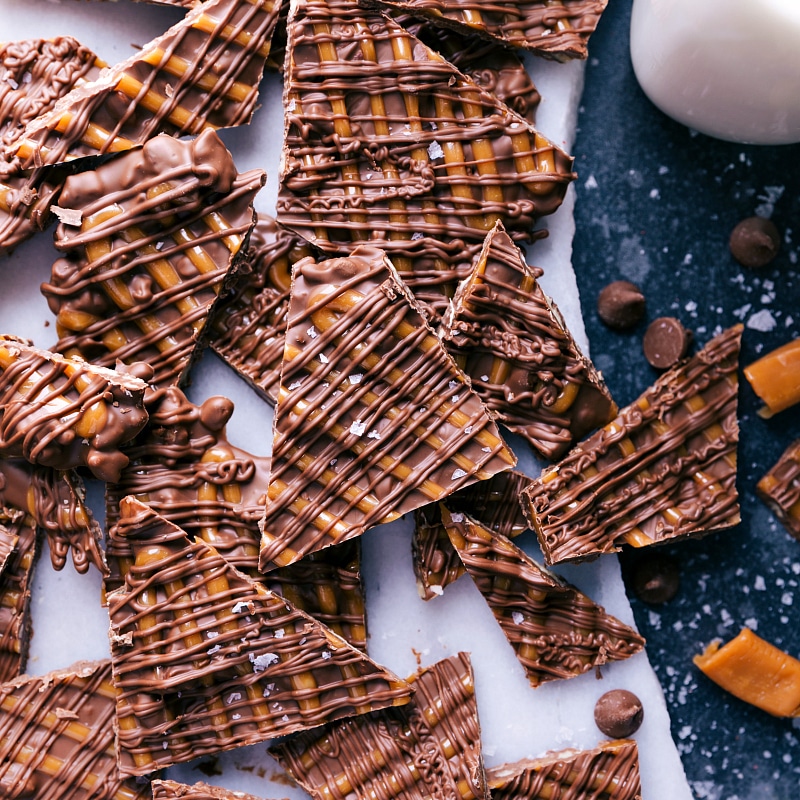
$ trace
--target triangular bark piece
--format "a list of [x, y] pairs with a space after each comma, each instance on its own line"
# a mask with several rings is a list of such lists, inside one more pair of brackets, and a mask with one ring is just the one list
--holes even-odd
[[672, 539], [698, 535], [737, 524], [740, 518], [736, 479], [738, 361], [742, 328], [739, 324], [716, 336], [697, 354], [662, 375], [655, 384], [603, 428], [576, 446], [560, 463], [547, 470], [523, 492], [523, 506], [540, 541], [547, 563], [590, 558], [620, 549], [623, 544], [641, 547]]
[[442, 509], [443, 520], [454, 546], [524, 667], [531, 686], [536, 687], [547, 681], [576, 677], [609, 662], [623, 660], [641, 651], [645, 640], [634, 630], [609, 614], [584, 594], [540, 566], [507, 538], [489, 531], [466, 515]]
[[16, 162], [23, 168], [53, 165], [78, 158], [118, 152], [143, 144], [161, 132], [176, 136], [246, 124], [254, 111], [260, 82], [280, 4], [278, 0], [208, 0], [189, 11], [185, 18], [126, 60], [103, 72], [98, 79], [73, 89], [52, 111], [30, 122], [12, 149]]
[[288, 25], [289, 39], [285, 85], [286, 135], [277, 218], [327, 254], [348, 253], [366, 240], [385, 250], [416, 296], [440, 310], [495, 222], [501, 218], [515, 238], [530, 239], [536, 219], [557, 209], [572, 178], [572, 160], [525, 121], [389, 18], [345, 0], [294, 0]]
[[537, 281], [542, 271], [528, 266], [521, 252], [499, 222], [488, 235], [470, 276], [460, 285], [443, 321], [440, 334], [451, 355], [470, 378], [473, 386], [487, 406], [506, 427], [523, 437], [544, 457], [554, 459], [561, 457], [573, 443], [613, 418], [617, 408], [595, 367], [580, 351], [557, 308], [546, 296]]
[[451, 26], [459, 32], [483, 35], [510, 47], [523, 48], [542, 56], [563, 61], [573, 58], [587, 58], [587, 41], [594, 31], [608, 0], [505, 0], [484, 4], [462, 0], [368, 0], [370, 5], [418, 14], [438, 24]]
[[134, 516], [139, 521], [128, 533], [135, 560], [122, 588], [108, 596], [114, 679], [120, 693], [117, 702], [118, 737], [121, 771], [127, 775], [143, 775], [171, 764], [305, 730], [333, 720], [407, 702], [412, 690], [407, 684], [346, 643], [342, 638], [230, 566], [213, 548], [201, 542], [190, 543], [185, 533], [130, 497], [122, 503], [121, 517]]
[[281, 764], [315, 800], [324, 800], [333, 796], [357, 800], [372, 800], [376, 797], [390, 797], [394, 800], [427, 800], [434, 797], [468, 800], [489, 800], [482, 760], [480, 733], [472, 670], [468, 654], [461, 653], [443, 660], [409, 678], [416, 691], [412, 702], [401, 708], [393, 708], [326, 726], [322, 730], [305, 733], [271, 750]]
[[214, 786], [201, 782], [190, 785], [184, 784], [169, 780], [156, 780], [152, 782], [153, 800], [261, 800], [255, 796]]
[[68, 218], [57, 227], [56, 247], [66, 255], [53, 264], [51, 282], [41, 287], [56, 318], [59, 340], [55, 349], [103, 366], [144, 361], [153, 367], [152, 385], [164, 387], [184, 380], [205, 330], [207, 318], [225, 281], [235, 270], [254, 220], [253, 199], [265, 181], [264, 172], [254, 170], [239, 174], [227, 149], [214, 131], [205, 131], [193, 140], [180, 140], [164, 135], [95, 169], [68, 177], [59, 200]]
[[800, 540], [800, 440], [796, 440], [784, 451], [778, 460], [758, 482], [756, 488], [757, 494], [769, 507], [790, 534], [796, 539]]
[[641, 800], [641, 787], [637, 744], [632, 740], [616, 740], [602, 743], [596, 749], [579, 751], [573, 749], [551, 753], [541, 758], [524, 760], [510, 764], [504, 764], [487, 770], [487, 778], [491, 791], [492, 800], [552, 800], [556, 798], [585, 798], [593, 800]]
[[65, 669], [38, 677], [25, 677], [0, 685], [0, 729], [3, 735], [0, 741], [0, 794], [5, 798], [38, 798], [50, 800], [146, 800], [151, 797], [149, 784], [121, 777], [116, 761], [113, 724], [117, 691], [112, 682], [110, 661], [92, 663], [82, 662]]
[[426, 323], [383, 252], [366, 246], [349, 257], [321, 262], [305, 259], [295, 265], [280, 396], [275, 415], [272, 472], [262, 529], [261, 570], [292, 563], [306, 554], [357, 536], [374, 525], [392, 520], [427, 503], [437, 501], [470, 484], [512, 467], [516, 462], [478, 398]]

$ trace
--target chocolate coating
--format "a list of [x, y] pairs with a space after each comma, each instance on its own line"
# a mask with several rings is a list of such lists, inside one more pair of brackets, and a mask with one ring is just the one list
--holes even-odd
[[556, 466], [547, 470], [522, 493], [523, 508], [538, 537], [548, 564], [594, 557], [602, 553], [617, 551], [625, 541], [640, 547], [678, 537], [699, 535], [740, 522], [736, 477], [738, 359], [743, 326], [738, 325], [720, 334], [689, 360], [662, 375], [656, 383], [601, 430], [581, 442]]
[[167, 386], [183, 381], [205, 331], [207, 317], [225, 280], [235, 269], [254, 221], [253, 200], [266, 178], [258, 169], [238, 175], [232, 157], [215, 132], [206, 130], [193, 140], [178, 140], [163, 134], [95, 169], [68, 177], [59, 200], [63, 207], [79, 212], [80, 226], [58, 225], [55, 246], [66, 255], [53, 264], [51, 282], [41, 287], [56, 318], [60, 352], [78, 353], [89, 362], [105, 365], [145, 361], [154, 368], [153, 384]]
[[800, 541], [800, 440], [796, 440], [784, 451], [778, 460], [758, 482], [756, 488], [757, 494], [770, 508], [789, 533]]
[[629, 737], [639, 729], [644, 719], [644, 712], [642, 704], [638, 697], [630, 691], [617, 689], [605, 693], [598, 700], [595, 706], [594, 713], [595, 722], [600, 730], [606, 735], [616, 739]]
[[273, 755], [305, 790], [316, 800], [424, 800], [434, 797], [485, 800], [489, 798], [482, 765], [480, 733], [472, 669], [468, 654], [460, 653], [441, 661], [409, 678], [415, 689], [411, 702], [400, 708], [390, 708], [311, 731], [270, 749]]
[[692, 339], [692, 333], [686, 329], [678, 319], [669, 317], [661, 317], [652, 321], [646, 330], [643, 340], [643, 351], [648, 362], [657, 369], [668, 369], [676, 365], [686, 354]]
[[156, 780], [152, 782], [153, 800], [261, 800], [253, 796], [240, 792], [234, 792], [218, 787], [199, 782], [192, 785], [181, 784], [170, 780]]
[[619, 280], [606, 285], [598, 295], [597, 307], [598, 315], [605, 324], [615, 330], [624, 330], [633, 327], [641, 321], [645, 312], [645, 298], [638, 286], [629, 281]]
[[749, 268], [760, 268], [768, 265], [774, 260], [780, 250], [781, 238], [778, 228], [770, 219], [754, 216], [743, 220], [736, 225], [731, 234], [729, 244], [731, 253], [738, 263]]
[[122, 588], [108, 596], [114, 682], [117, 688], [118, 748], [122, 775], [144, 775], [171, 764], [301, 731], [346, 716], [407, 702], [411, 687], [323, 626], [230, 566], [213, 548], [198, 539], [191, 544], [185, 533], [131, 497], [121, 503], [122, 530], [133, 552], [133, 561]]
[[680, 574], [677, 562], [673, 559], [661, 553], [653, 552], [639, 557], [633, 566], [631, 580], [633, 591], [640, 600], [649, 604], [656, 605], [668, 602], [676, 596], [680, 587]]

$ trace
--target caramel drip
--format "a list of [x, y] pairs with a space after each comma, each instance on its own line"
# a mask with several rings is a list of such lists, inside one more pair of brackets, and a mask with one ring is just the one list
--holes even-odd
[[487, 778], [493, 800], [570, 800], [586, 797], [595, 800], [637, 800], [641, 795], [641, 787], [637, 746], [633, 740], [619, 740], [600, 744], [597, 749], [577, 752], [573, 750], [557, 752], [540, 759], [531, 759], [487, 769]]
[[787, 448], [773, 467], [757, 483], [756, 490], [759, 496], [770, 507], [790, 534], [800, 540], [800, 440], [794, 442]]
[[81, 213], [81, 228], [60, 225], [55, 246], [67, 255], [54, 264], [51, 282], [41, 287], [56, 318], [59, 339], [57, 349], [103, 365], [146, 361], [156, 370], [152, 383], [162, 386], [178, 382], [186, 372], [222, 284], [234, 266], [253, 221], [252, 201], [265, 179], [259, 170], [237, 175], [231, 156], [215, 133], [208, 130], [192, 141], [180, 141], [164, 136], [155, 137], [142, 148], [88, 172], [69, 177], [59, 202]]
[[75, 158], [122, 151], [146, 142], [160, 132], [176, 136], [244, 124], [251, 118], [257, 100], [258, 88], [280, 4], [272, 0], [211, 0], [192, 9], [186, 17], [161, 36], [143, 47], [137, 54], [106, 71], [100, 78], [75, 89], [52, 111], [30, 122], [15, 144], [14, 153], [23, 167], [58, 164]]
[[0, 687], [0, 788], [6, 797], [46, 797], [50, 800], [78, 800], [101, 797], [111, 800], [143, 800], [150, 795], [149, 787], [121, 778], [116, 761], [113, 726], [116, 692], [111, 682], [111, 665], [108, 661], [91, 664], [79, 664], [69, 670], [35, 678], [24, 677]]
[[317, 726], [334, 719], [406, 702], [410, 691], [406, 684], [353, 648], [334, 633], [229, 566], [213, 548], [198, 539], [191, 545], [186, 534], [130, 497], [122, 503], [121, 517], [132, 523], [126, 528], [134, 557], [123, 588], [108, 595], [115, 683], [121, 692], [118, 703], [120, 757], [123, 774], [146, 774], [154, 769], [245, 744], [251, 744]]
[[278, 219], [327, 253], [348, 253], [365, 239], [384, 248], [414, 292], [436, 312], [453, 292], [494, 221], [502, 218], [515, 238], [530, 239], [536, 219], [557, 209], [572, 176], [570, 158], [534, 130], [532, 126], [389, 18], [340, 0], [303, 0], [294, 6], [288, 23], [289, 43], [286, 82], [286, 145], [278, 204]]
[[742, 326], [736, 326], [714, 338], [699, 354], [665, 374], [632, 405], [622, 410], [616, 419], [573, 449], [556, 467], [546, 471], [523, 492], [523, 505], [536, 531], [548, 563], [580, 559], [615, 550], [630, 536], [639, 545], [695, 534], [736, 524], [740, 516], [735, 482], [736, 473], [738, 358]]
[[644, 649], [644, 640], [637, 632], [607, 613], [584, 594], [541, 567], [505, 537], [490, 531], [464, 515], [442, 509], [442, 518], [451, 541], [512, 646], [534, 688], [549, 680], [575, 677], [610, 662], [626, 659]]
[[482, 0], [370, 0], [370, 5], [411, 12], [452, 27], [460, 33], [486, 36], [512, 47], [529, 49], [539, 55], [563, 61], [573, 58], [586, 58], [588, 39], [594, 31], [608, 0], [517, 0], [513, 2], [487, 3]]
[[477, 800], [488, 797], [481, 759], [480, 738], [472, 670], [467, 653], [460, 653], [423, 670], [411, 679], [416, 690], [412, 701], [406, 707], [390, 709], [328, 726], [322, 730], [306, 733], [271, 750], [278, 760], [315, 800], [423, 800], [434, 796]]
[[286, 565], [315, 550], [358, 535], [368, 528], [512, 466], [513, 458], [477, 399], [447, 357], [436, 338], [406, 297], [399, 281], [381, 252], [367, 247], [348, 258], [314, 264], [309, 258], [296, 264], [280, 399], [277, 407], [269, 492], [262, 532], [261, 567]]
[[512, 431], [522, 436], [542, 455], [551, 459], [561, 457], [575, 441], [607, 422], [616, 414], [617, 408], [596, 370], [580, 351], [557, 310], [544, 294], [536, 280], [541, 271], [527, 266], [519, 249], [499, 223], [489, 234], [468, 280], [461, 285], [443, 321], [441, 335], [450, 353], [469, 376], [473, 386], [492, 413]]

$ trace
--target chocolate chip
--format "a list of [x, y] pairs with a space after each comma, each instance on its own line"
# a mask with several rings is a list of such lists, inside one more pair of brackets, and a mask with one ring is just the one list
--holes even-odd
[[645, 298], [638, 286], [628, 281], [619, 280], [609, 284], [603, 288], [599, 294], [597, 304], [598, 315], [605, 324], [614, 330], [623, 330], [633, 327], [643, 318], [645, 310]]
[[665, 603], [673, 599], [677, 594], [680, 584], [679, 568], [675, 560], [663, 554], [653, 553], [639, 559], [633, 568], [630, 584], [636, 596], [645, 603], [656, 605]]
[[596, 704], [594, 712], [595, 721], [599, 729], [606, 735], [615, 739], [628, 737], [637, 731], [642, 723], [644, 715], [642, 704], [638, 697], [630, 691], [618, 689], [607, 692], [601, 696]]
[[652, 322], [648, 327], [643, 340], [643, 348], [646, 359], [654, 367], [658, 369], [667, 369], [678, 363], [687, 352], [692, 338], [691, 332], [686, 329], [679, 320], [669, 317], [660, 317]]
[[729, 244], [731, 253], [738, 263], [745, 267], [754, 268], [764, 267], [773, 261], [777, 255], [780, 247], [780, 233], [772, 221], [758, 216], [754, 216], [742, 220], [732, 231]]

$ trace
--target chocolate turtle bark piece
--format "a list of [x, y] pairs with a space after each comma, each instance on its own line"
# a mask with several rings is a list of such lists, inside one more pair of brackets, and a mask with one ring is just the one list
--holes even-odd
[[253, 229], [243, 263], [240, 267], [235, 288], [221, 297], [211, 322], [210, 347], [267, 401], [274, 405], [277, 400], [284, 346], [287, 313], [289, 302], [292, 265], [302, 258], [312, 255], [312, 250], [305, 241], [276, 222], [271, 216], [259, 215], [258, 221]]
[[465, 800], [489, 800], [482, 761], [480, 733], [472, 669], [468, 654], [459, 653], [422, 670], [408, 680], [416, 690], [411, 703], [400, 708], [392, 708], [325, 726], [320, 731], [310, 731], [272, 748], [271, 752], [299, 784], [316, 800], [424, 800], [431, 797], [459, 797]]
[[127, 459], [119, 447], [134, 437], [147, 421], [142, 401], [146, 385], [137, 378], [34, 347], [24, 340], [9, 336], [0, 336], [0, 457], [22, 457], [31, 463], [66, 471], [84, 465], [100, 480], [116, 480]]
[[19, 538], [14, 532], [6, 527], [0, 527], [0, 586], [2, 583], [2, 577], [7, 564], [11, 556], [16, 549]]
[[121, 519], [136, 518], [137, 524], [125, 530], [135, 557], [122, 588], [108, 595], [114, 681], [118, 689], [117, 718], [120, 765], [123, 775], [143, 775], [172, 764], [312, 728], [349, 715], [364, 713], [409, 701], [410, 687], [324, 626], [229, 565], [214, 549], [200, 540], [191, 543], [184, 532], [130, 497], [121, 504]]
[[369, 5], [388, 9], [401, 10], [424, 17], [439, 24], [451, 26], [457, 31], [481, 35], [497, 41], [508, 47], [524, 48], [540, 56], [563, 61], [575, 58], [587, 58], [587, 42], [594, 31], [607, 4], [607, 0], [503, 0], [489, 4], [477, 3], [473, 0], [367, 0]]
[[278, 13], [279, 0], [209, 0], [194, 7], [166, 33], [143, 46], [136, 54], [103, 72], [96, 80], [75, 88], [49, 112], [30, 121], [12, 148], [13, 162], [24, 168], [52, 165], [80, 158], [120, 152], [144, 143], [160, 133], [178, 136], [245, 124], [250, 120], [258, 99], [258, 89]]
[[596, 749], [579, 751], [572, 749], [551, 753], [541, 758], [524, 760], [491, 768], [486, 773], [493, 800], [552, 800], [556, 798], [591, 798], [595, 800], [641, 800], [641, 786], [637, 745], [635, 741], [623, 739], [600, 743]]
[[549, 564], [587, 559], [619, 550], [623, 544], [642, 547], [682, 537], [696, 536], [737, 524], [740, 518], [736, 486], [738, 427], [737, 418], [738, 362], [742, 325], [737, 325], [721, 333], [690, 359], [663, 374], [654, 385], [603, 428], [579, 443], [559, 464], [547, 469], [522, 494], [523, 506]]
[[442, 508], [442, 517], [453, 545], [512, 646], [525, 671], [531, 686], [535, 688], [547, 681], [576, 677], [610, 662], [624, 660], [641, 651], [645, 642], [637, 632], [611, 615], [574, 587], [540, 566], [507, 538], [488, 530], [465, 515]]
[[156, 780], [152, 782], [153, 800], [260, 800], [254, 796], [236, 791], [232, 791], [200, 782], [190, 785], [184, 784], [169, 780]]
[[121, 777], [117, 766], [113, 724], [117, 691], [112, 682], [110, 661], [77, 663], [66, 669], [36, 677], [25, 676], [0, 685], [0, 730], [4, 731], [0, 744], [0, 791], [5, 798], [46, 798], [50, 800], [146, 800], [151, 798], [150, 785]]
[[770, 508], [789, 533], [800, 541], [800, 440], [796, 440], [784, 451], [778, 460], [758, 482], [756, 486], [756, 493]]
[[0, 506], [25, 512], [31, 516], [34, 525], [47, 536], [52, 566], [56, 571], [63, 568], [69, 555], [77, 572], [85, 573], [91, 563], [104, 575], [107, 571], [102, 545], [103, 533], [84, 500], [85, 490], [81, 477], [74, 471], [64, 471], [33, 465], [23, 459], [3, 458], [0, 462]]
[[514, 238], [531, 239], [536, 220], [558, 209], [572, 175], [572, 159], [494, 96], [484, 90], [391, 19], [346, 0], [295, 0], [291, 8], [285, 89], [286, 137], [276, 218], [327, 254], [345, 254], [366, 241], [385, 250], [418, 298], [429, 304], [433, 316], [442, 310], [495, 222], [501, 218]]
[[238, 174], [231, 155], [214, 131], [205, 131], [193, 140], [180, 140], [164, 135], [95, 169], [69, 177], [58, 202], [75, 217], [58, 225], [55, 247], [66, 255], [53, 264], [51, 282], [41, 287], [56, 318], [58, 338], [56, 350], [102, 365], [145, 361], [156, 371], [151, 382], [157, 386], [169, 386], [184, 380], [202, 340], [209, 314], [226, 279], [233, 274], [254, 221], [253, 200], [266, 178], [259, 169]]
[[366, 530], [514, 466], [516, 462], [478, 398], [426, 323], [384, 252], [365, 245], [349, 257], [319, 262], [307, 258], [295, 264], [279, 399], [275, 413], [272, 468], [262, 534], [260, 567], [263, 571], [292, 563], [309, 553], [358, 536]]
[[[519, 501], [519, 494], [530, 482], [530, 478], [516, 471], [498, 473], [487, 480], [475, 483], [451, 495], [447, 500], [448, 508], [469, 514], [487, 528], [513, 538], [529, 528]], [[459, 578], [464, 572], [464, 567], [450, 540], [441, 518], [441, 512], [439, 503], [432, 503], [415, 511], [415, 527], [412, 543], [413, 566], [420, 596], [425, 601], [441, 595], [445, 587]]]
[[[0, 152], [6, 155], [28, 123], [52, 109], [58, 100], [77, 86], [95, 79], [106, 65], [89, 49], [72, 37], [64, 36], [50, 40], [36, 39], [0, 43]], [[42, 170], [24, 171], [20, 165], [0, 158], [0, 254], [11, 251], [14, 247], [44, 227], [49, 216], [48, 209], [50, 201], [60, 188], [62, 181], [55, 175], [46, 176]]]
[[443, 319], [440, 334], [448, 350], [471, 380], [472, 385], [494, 416], [513, 432], [522, 436], [539, 453], [548, 459], [556, 459], [565, 454], [572, 444], [614, 417], [618, 409], [595, 367], [580, 351], [557, 308], [546, 296], [537, 282], [543, 272], [527, 265], [521, 252], [498, 222], [489, 234], [468, 278], [461, 284]]

